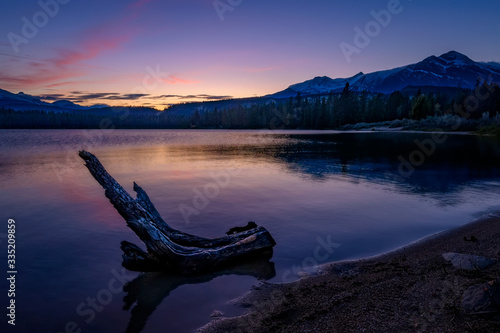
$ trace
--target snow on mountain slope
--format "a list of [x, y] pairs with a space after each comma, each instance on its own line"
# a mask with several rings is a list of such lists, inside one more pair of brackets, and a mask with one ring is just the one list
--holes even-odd
[[432, 55], [418, 63], [389, 70], [379, 71], [367, 74], [360, 73], [350, 78], [342, 79], [334, 79], [324, 76], [290, 86], [285, 90], [269, 96], [279, 98], [296, 96], [298, 92], [304, 95], [323, 94], [342, 91], [348, 81], [352, 90], [359, 91], [389, 93], [410, 86], [422, 86], [455, 87], [471, 88], [475, 87], [479, 79], [496, 82], [500, 82], [500, 63], [479, 63], [456, 51], [451, 51], [438, 57]]
[[332, 79], [326, 76], [318, 77], [308, 81], [301, 83], [296, 84], [288, 87], [295, 91], [300, 91], [306, 94], [314, 94], [323, 93], [326, 91], [332, 91], [340, 89], [343, 89], [346, 83], [349, 82], [350, 86], [365, 74], [361, 72], [350, 78], [344, 78]]
[[500, 63], [492, 62], [481, 62], [480, 64], [497, 72], [500, 72]]

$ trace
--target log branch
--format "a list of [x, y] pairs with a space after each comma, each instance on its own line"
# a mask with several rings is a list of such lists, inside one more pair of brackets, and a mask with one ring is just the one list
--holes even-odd
[[146, 245], [147, 253], [130, 242], [123, 242], [121, 247], [124, 252], [123, 261], [124, 266], [131, 269], [168, 271], [184, 274], [190, 274], [202, 272], [229, 264], [244, 257], [271, 251], [276, 243], [267, 230], [261, 226], [250, 223], [245, 227], [235, 229], [242, 232], [232, 233], [221, 238], [209, 239], [181, 232], [170, 227], [160, 215], [147, 194], [141, 187], [134, 183], [134, 190], [137, 194], [137, 198], [133, 199], [125, 190], [105, 169], [98, 159], [91, 153], [81, 150], [78, 155], [86, 162], [86, 166], [92, 175], [104, 189], [106, 196], [124, 219], [128, 225]]

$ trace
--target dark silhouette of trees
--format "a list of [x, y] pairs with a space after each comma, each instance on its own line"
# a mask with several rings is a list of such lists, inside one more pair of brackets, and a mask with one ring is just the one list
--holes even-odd
[[420, 120], [425, 118], [428, 116], [432, 115], [432, 103], [430, 99], [430, 98], [423, 94], [414, 97], [412, 100], [411, 118], [413, 119]]
[[158, 111], [153, 109], [137, 107], [106, 108], [93, 110], [58, 112], [46, 111], [16, 111], [8, 109], [0, 109], [0, 128], [65, 128], [72, 129], [93, 128], [116, 129], [125, 128], [135, 129], [190, 128], [240, 129], [334, 129], [349, 124], [389, 121], [408, 118], [419, 120], [432, 116], [442, 116], [448, 114], [457, 115], [463, 118], [482, 119], [495, 117], [500, 110], [500, 89], [498, 85], [479, 81], [477, 88], [450, 91], [427, 88], [426, 92], [411, 90], [396, 91], [388, 95], [365, 92], [354, 92], [347, 83], [341, 92], [322, 95], [304, 96], [298, 94], [294, 97], [282, 99], [263, 99], [255, 103], [241, 104], [235, 103], [230, 106], [222, 107], [212, 104], [197, 104], [197, 108], [194, 112], [186, 111]]

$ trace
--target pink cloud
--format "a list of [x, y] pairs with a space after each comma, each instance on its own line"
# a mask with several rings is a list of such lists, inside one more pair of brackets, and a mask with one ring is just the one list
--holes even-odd
[[21, 89], [38, 88], [41, 86], [50, 84], [72, 77], [78, 77], [83, 75], [85, 73], [73, 69], [69, 69], [59, 72], [54, 70], [53, 66], [37, 64], [27, 64], [25, 70], [31, 74], [27, 75], [12, 75], [1, 73], [0, 76], [0, 83], [8, 89], [16, 88]]
[[164, 83], [169, 84], [195, 84], [201, 82], [199, 81], [193, 80], [189, 80], [183, 79], [173, 75], [169, 75], [167, 78], [163, 78], [160, 80]]
[[119, 48], [122, 43], [126, 41], [127, 37], [119, 36], [120, 37], [97, 39], [90, 39], [82, 42], [82, 47], [78, 50], [62, 50], [53, 58], [35, 62], [31, 61], [24, 64], [24, 72], [29, 74], [14, 75], [0, 74], [0, 83], [18, 88], [39, 88], [44, 85], [51, 87], [59, 86], [60, 81], [83, 76], [87, 73], [80, 67], [76, 70], [75, 66], [80, 64], [84, 61], [93, 59], [105, 52]]
[[[72, 79], [86, 75], [86, 71], [82, 69], [82, 62], [94, 59], [106, 52], [118, 49], [137, 34], [130, 29], [130, 21], [136, 18], [138, 14], [137, 10], [153, 0], [139, 0], [126, 8], [122, 16], [102, 26], [98, 26], [88, 30], [80, 36], [79, 47], [76, 49], [69, 49], [59, 50], [55, 56], [44, 60], [35, 62], [31, 61], [16, 65], [17, 72], [13, 71], [3, 71], [0, 74], [0, 83], [7, 88], [20, 88], [24, 89], [35, 88], [39, 88], [44, 85], [48, 87], [54, 87], [65, 84], [60, 80]], [[11, 61], [19, 61], [19, 59], [12, 59]], [[18, 72], [21, 67], [22, 71]]]
[[[16, 89], [27, 91], [31, 89], [47, 89], [64, 87], [70, 89], [75, 86], [84, 84], [89, 86], [95, 83], [90, 71], [96, 69], [87, 62], [99, 57], [107, 52], [120, 49], [126, 43], [137, 35], [139, 31], [131, 22], [139, 15], [138, 10], [154, 0], [139, 0], [128, 7], [120, 18], [108, 22], [104, 25], [96, 26], [82, 34], [76, 40], [78, 48], [58, 50], [53, 57], [42, 60], [24, 59], [14, 58], [9, 60], [13, 62], [22, 62], [11, 67], [12, 71], [0, 71], [0, 86], [11, 90]], [[145, 74], [124, 73], [99, 78], [99, 84], [128, 80], [142, 80]], [[200, 81], [186, 79], [176, 75], [165, 75], [159, 80], [165, 84], [196, 84]]]
[[58, 57], [52, 60], [54, 65], [62, 67], [65, 66], [96, 58], [102, 53], [119, 48], [123, 43], [127, 41], [131, 37], [123, 36], [116, 36], [118, 37], [113, 37], [98, 39], [89, 39], [83, 42], [84, 45], [83, 50], [76, 51], [74, 50], [65, 50], [61, 51]]
[[51, 88], [60, 87], [62, 86], [73, 85], [81, 83], [80, 81], [65, 81], [63, 82], [55, 83], [47, 85], [46, 87]]

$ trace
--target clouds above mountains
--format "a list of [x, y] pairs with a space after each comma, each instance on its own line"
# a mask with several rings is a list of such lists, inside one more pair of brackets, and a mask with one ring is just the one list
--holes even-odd
[[163, 98], [177, 98], [183, 100], [189, 99], [190, 100], [196, 99], [203, 100], [216, 100], [229, 99], [233, 98], [233, 96], [227, 95], [215, 95], [201, 94], [197, 94], [195, 95], [163, 95], [151, 97], [150, 98], [158, 99]]
[[157, 95], [138, 93], [129, 93], [125, 94], [116, 92], [98, 93], [76, 91], [72, 91], [68, 94], [55, 93], [53, 94], [45, 94], [38, 96], [41, 100], [47, 101], [68, 100], [77, 103], [85, 103], [91, 101], [96, 102], [97, 100], [104, 101], [139, 101], [143, 104], [157, 104], [152, 101], [157, 101], [159, 105], [170, 105], [170, 103], [164, 103], [164, 99], [175, 99], [185, 101], [185, 100], [208, 101], [227, 99], [233, 98], [233, 96], [225, 95], [196, 94], [186, 95], [171, 94]]

